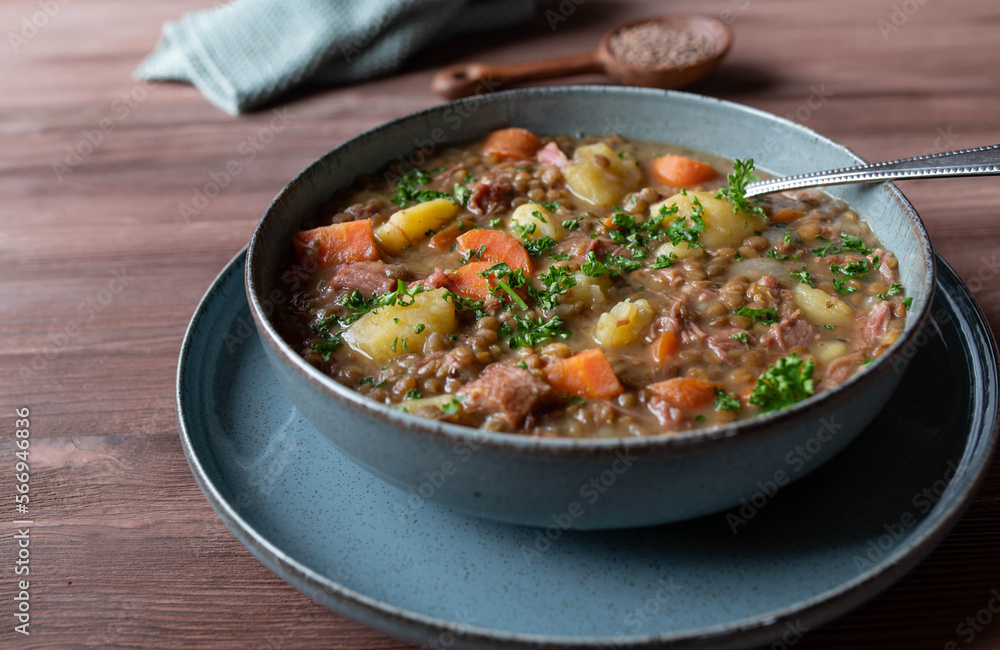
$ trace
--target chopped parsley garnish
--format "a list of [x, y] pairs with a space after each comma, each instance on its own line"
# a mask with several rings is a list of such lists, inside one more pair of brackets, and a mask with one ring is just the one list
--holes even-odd
[[331, 354], [342, 345], [341, 336], [342, 332], [338, 332], [336, 333], [331, 333], [328, 340], [317, 343], [313, 348], [319, 353], [320, 353], [324, 361], [329, 362]]
[[586, 261], [582, 264], [580, 269], [583, 274], [590, 277], [597, 277], [601, 275], [611, 275], [612, 271], [607, 265], [597, 259], [596, 255], [592, 250], [586, 253]]
[[580, 397], [575, 395], [571, 395], [567, 394], [563, 398], [568, 405], [578, 405], [583, 406], [587, 404], [586, 400]]
[[669, 268], [673, 267], [676, 259], [676, 255], [672, 252], [667, 255], [659, 255], [654, 262], [650, 264], [650, 268], [657, 269]]
[[[540, 205], [550, 212], [554, 212], [562, 205], [557, 201], [549, 201], [545, 202], [539, 201], [529, 201], [534, 204]], [[536, 211], [534, 215], [540, 218], [542, 216]]]
[[[513, 223], [511, 227], [522, 239], [531, 235], [536, 231], [538, 225], [534, 222], [529, 222], [527, 225], [518, 223]], [[540, 215], [536, 210], [534, 213]]]
[[749, 399], [750, 403], [760, 407], [765, 413], [786, 408], [812, 395], [815, 391], [815, 383], [812, 378], [815, 368], [815, 362], [811, 359], [801, 359], [793, 352], [779, 359], [759, 376]]
[[815, 283], [805, 265], [802, 265], [802, 268], [798, 271], [790, 271], [790, 276], [799, 280], [799, 282], [807, 284], [815, 289]]
[[429, 183], [431, 179], [430, 174], [426, 171], [414, 168], [412, 171], [402, 177], [397, 181], [396, 192], [391, 200], [402, 208], [411, 203], [418, 203], [439, 198], [446, 198], [456, 203], [456, 199], [447, 193], [442, 191], [419, 188]]
[[558, 253], [554, 253], [548, 257], [553, 260], [558, 261], [566, 261], [570, 259], [571, 255], [565, 252], [560, 252]]
[[835, 326], [833, 324], [829, 324], [824, 325], [824, 328], [831, 330], [835, 330]]
[[715, 388], [715, 397], [714, 406], [715, 410], [720, 411], [726, 410], [731, 411], [739, 411], [741, 408], [741, 404], [738, 396], [734, 393], [728, 393], [722, 389], [718, 388]]
[[[666, 234], [672, 244], [677, 245], [684, 242], [691, 248], [698, 248], [702, 246], [698, 241], [700, 234], [704, 233], [706, 228], [703, 216], [704, 208], [696, 197], [692, 196], [692, 213], [690, 217], [680, 216], [670, 223], [666, 230]], [[661, 216], [666, 208], [661, 208]], [[690, 226], [687, 224], [690, 218]]]
[[426, 330], [426, 325], [422, 323], [417, 323], [419, 324], [414, 325], [414, 332], [417, 334], [421, 333], [425, 328]]
[[841, 279], [836, 277], [832, 277], [832, 281], [837, 292], [843, 295], [849, 295], [854, 293], [858, 290], [854, 287], [848, 286], [845, 281]]
[[557, 242], [549, 236], [544, 236], [531, 240], [523, 241], [523, 245], [529, 254], [536, 257], [540, 256], [547, 251], [556, 246]]
[[753, 174], [755, 168], [753, 158], [744, 160], [734, 158], [734, 172], [728, 175], [729, 188], [721, 188], [714, 197], [727, 200], [733, 207], [735, 213], [741, 210], [749, 214], [755, 214], [766, 218], [766, 215], [758, 200], [752, 202], [746, 198], [745, 194], [747, 185], [756, 178]]
[[[475, 301], [471, 299], [461, 297], [446, 290], [443, 299], [450, 301], [458, 309], [468, 309], [474, 312], [476, 319], [481, 318], [487, 315], [484, 301]], [[457, 334], [452, 335], [452, 340], [457, 340]]]
[[463, 264], [464, 263], [468, 262], [474, 258], [481, 258], [486, 248], [485, 244], [481, 246], [470, 250], [466, 252], [462, 259]]
[[775, 250], [771, 250], [765, 255], [768, 257], [780, 261], [784, 261], [790, 258], [788, 255], [780, 254]]
[[740, 331], [730, 335], [730, 338], [746, 344], [749, 342], [748, 334], [744, 331]]
[[479, 275], [484, 278], [492, 276], [496, 279], [497, 285], [497, 289], [491, 289], [492, 293], [497, 294], [501, 291], [505, 292], [522, 310], [527, 310], [528, 306], [513, 288], [520, 287], [530, 283], [523, 270], [519, 269], [512, 269], [505, 263], [499, 263], [479, 273]]
[[903, 293], [903, 289], [902, 285], [897, 283], [893, 283], [884, 294], [878, 294], [878, 297], [882, 300], [888, 300], [889, 297], [899, 295]]
[[383, 306], [401, 306], [405, 307], [414, 304], [416, 294], [422, 293], [424, 289], [423, 285], [416, 285], [411, 289], [407, 288], [406, 284], [401, 280], [397, 280], [397, 287], [394, 291], [385, 293], [377, 298], [378, 305]]
[[501, 227], [502, 223], [502, 219], [498, 218], [494, 218], [489, 221], [489, 226], [492, 228], [496, 228]]
[[406, 392], [403, 399], [418, 399], [422, 398], [422, 392], [415, 388]]
[[465, 205], [472, 194], [471, 190], [457, 183], [454, 184], [453, 192], [454, 198], [458, 205]]
[[775, 308], [765, 308], [757, 309], [742, 307], [735, 311], [736, 316], [742, 316], [764, 324], [772, 324], [778, 322], [777, 314]]
[[842, 267], [836, 264], [831, 264], [830, 269], [833, 274], [840, 274], [847, 278], [864, 277], [872, 270], [867, 260], [861, 260], [846, 264]]
[[913, 301], [913, 297], [908, 297], [903, 300], [903, 305], [905, 309], [909, 310], [911, 306]]
[[463, 395], [457, 395], [440, 406], [442, 412], [446, 414], [455, 414], [460, 410], [461, 403], [465, 396]]
[[840, 238], [840, 247], [834, 244], [824, 237], [818, 236], [816, 237], [826, 243], [826, 245], [813, 249], [812, 252], [819, 257], [825, 257], [847, 251], [852, 251], [857, 252], [863, 255], [867, 255], [872, 252], [859, 237], [853, 236], [841, 231]]
[[533, 347], [555, 338], [566, 339], [571, 337], [572, 333], [564, 329], [564, 324], [560, 316], [554, 316], [550, 320], [540, 316], [536, 320], [525, 316], [516, 315], [512, 318], [517, 328], [512, 328], [509, 321], [502, 324], [499, 332], [500, 336], [509, 336], [508, 346], [512, 349], [517, 349], [521, 347]]
[[582, 217], [578, 217], [569, 219], [562, 221], [562, 227], [570, 231], [574, 231], [578, 229], [579, 225], [582, 220]]
[[545, 290], [540, 290], [532, 288], [528, 291], [537, 301], [539, 306], [543, 309], [553, 309], [558, 303], [558, 298], [565, 293], [572, 287], [576, 285], [576, 280], [568, 266], [558, 265], [553, 265], [544, 273], [538, 277], [545, 284]]

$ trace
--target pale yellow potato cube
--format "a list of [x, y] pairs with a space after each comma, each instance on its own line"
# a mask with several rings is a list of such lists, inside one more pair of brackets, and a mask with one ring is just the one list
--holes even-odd
[[547, 236], [557, 242], [562, 240], [567, 233], [555, 216], [543, 206], [533, 203], [526, 203], [517, 207], [511, 216], [510, 225], [511, 234], [521, 239], [532, 240]]
[[827, 341], [816, 344], [813, 351], [816, 359], [821, 365], [827, 365], [838, 358], [847, 354], [849, 349], [845, 342], [838, 341]]
[[838, 298], [804, 283], [798, 283], [793, 289], [793, 298], [795, 303], [807, 320], [813, 324], [821, 327], [830, 324], [844, 326], [849, 326], [853, 324], [855, 313], [851, 307]]
[[406, 248], [425, 239], [429, 230], [436, 230], [455, 216], [460, 208], [454, 203], [446, 198], [437, 198], [397, 211], [383, 224], [374, 230], [374, 234], [379, 246], [389, 254], [397, 255]]
[[447, 291], [442, 288], [420, 293], [413, 297], [413, 304], [381, 307], [365, 315], [348, 327], [343, 336], [343, 340], [352, 349], [376, 361], [385, 361], [401, 354], [421, 351], [428, 335], [433, 331], [448, 335], [458, 330], [458, 324], [453, 303], [445, 298]]
[[714, 193], [701, 191], [690, 191], [677, 194], [651, 206], [650, 216], [657, 216], [662, 207], [678, 206], [676, 215], [666, 217], [661, 227], [665, 229], [680, 216], [686, 217], [689, 228], [694, 223], [690, 220], [695, 210], [695, 200], [702, 205], [702, 215], [705, 225], [705, 232], [700, 234], [698, 242], [706, 247], [712, 248], [737, 246], [748, 236], [753, 235], [755, 231], [762, 231], [767, 225], [767, 219], [758, 215], [752, 215], [742, 211], [734, 211], [733, 207], [728, 201], [714, 198]]
[[652, 308], [645, 299], [640, 299], [634, 302], [625, 301], [618, 303], [608, 312], [601, 315], [598, 321], [595, 333], [595, 341], [604, 348], [620, 347], [634, 343], [647, 331], [653, 320], [654, 312]]
[[576, 284], [568, 289], [559, 302], [566, 303], [582, 302], [590, 305], [600, 304], [605, 301], [604, 291], [610, 287], [610, 278], [606, 275], [591, 277], [578, 271], [573, 274]]
[[[611, 206], [619, 203], [625, 194], [636, 187], [642, 175], [634, 156], [620, 157], [603, 142], [591, 145], [578, 147], [574, 153], [572, 164], [563, 168], [562, 174], [571, 191], [578, 197], [596, 206]], [[603, 159], [595, 158], [600, 155]]]
[[657, 248], [653, 257], [665, 256], [669, 257], [672, 253], [676, 259], [696, 258], [704, 255], [704, 248], [693, 248], [686, 242], [681, 242], [677, 245], [667, 242]]

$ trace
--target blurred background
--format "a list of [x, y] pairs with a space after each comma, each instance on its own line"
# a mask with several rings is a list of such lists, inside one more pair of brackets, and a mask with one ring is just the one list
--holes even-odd
[[[327, 611], [270, 573], [229, 533], [201, 495], [180, 450], [173, 397], [177, 355], [185, 326], [212, 279], [247, 242], [261, 214], [279, 190], [302, 168], [336, 145], [390, 119], [445, 101], [430, 89], [439, 68], [464, 60], [509, 64], [592, 51], [606, 30], [621, 22], [666, 13], [696, 12], [719, 18], [734, 30], [734, 46], [718, 69], [686, 90], [746, 104], [797, 121], [874, 161], [1000, 143], [1000, 6], [993, 0], [849, 0], [806, 2], [783, 0], [638, 1], [566, 0], [540, 3], [529, 19], [501, 29], [430, 42], [395, 72], [346, 86], [296, 85], [257, 110], [233, 117], [187, 83], [139, 80], [132, 75], [156, 46], [164, 25], [189, 12], [219, 5], [210, 1], [7, 0], [0, 5], [5, 42], [0, 48], [0, 392], [4, 419], [17, 407], [30, 406], [33, 414], [33, 503], [37, 508], [37, 634], [17, 640], [25, 647], [112, 646], [405, 648], [404, 644]], [[799, 647], [1000, 648], [1000, 622], [963, 636], [957, 626], [986, 605], [1000, 581], [1000, 478], [995, 470], [972, 508], [941, 547], [901, 582], [862, 608], [800, 640]], [[899, 185], [924, 219], [936, 248], [964, 278], [995, 329], [1000, 325], [1000, 178], [912, 181]], [[361, 38], [342, 51], [343, 65], [372, 44]], [[602, 74], [585, 74], [551, 83], [608, 83]], [[13, 581], [0, 580], [0, 602], [11, 603]], [[1, 446], [0, 466], [13, 466], [13, 446]], [[0, 559], [12, 558], [12, 545], [2, 543]]]

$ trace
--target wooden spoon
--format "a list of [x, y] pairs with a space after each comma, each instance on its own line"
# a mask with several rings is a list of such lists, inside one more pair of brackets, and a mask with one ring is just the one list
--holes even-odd
[[[726, 54], [732, 43], [732, 30], [722, 21], [708, 16], [693, 14], [649, 18], [628, 22], [617, 26], [605, 34], [596, 50], [585, 54], [527, 63], [504, 66], [476, 63], [457, 64], [440, 70], [432, 80], [432, 90], [449, 99], [457, 99], [511, 84], [588, 73], [605, 73], [623, 84], [670, 89], [686, 86], [703, 77], [715, 68]], [[609, 46], [611, 39], [620, 31], [646, 23], [663, 25], [672, 29], [706, 37], [708, 42], [708, 51], [696, 60], [679, 65], [669, 62], [647, 67], [637, 65], [615, 58]]]

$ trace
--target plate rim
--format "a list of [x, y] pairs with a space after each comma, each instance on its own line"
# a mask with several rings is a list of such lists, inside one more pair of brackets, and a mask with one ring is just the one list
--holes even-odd
[[[186, 371], [197, 364], [188, 361], [202, 321], [227, 282], [243, 283], [243, 269], [247, 252], [246, 245], [219, 272], [199, 302], [186, 329], [179, 354], [175, 393], [181, 446], [196, 482], [215, 512], [231, 532], [259, 561], [296, 589], [335, 612], [377, 630], [409, 641], [426, 642], [428, 636], [451, 633], [457, 647], [516, 647], [539, 646], [547, 648], [646, 648], [669, 644], [674, 647], [741, 647], [745, 644], [766, 642], [788, 622], [805, 619], [817, 627], [868, 601], [914, 568], [944, 539], [965, 512], [989, 471], [1000, 428], [1000, 412], [986, 413], [980, 432], [967, 431], [967, 442], [952, 480], [928, 515], [915, 529], [908, 543], [886, 555], [873, 569], [794, 605], [731, 622], [667, 634], [589, 637], [512, 632], [454, 622], [405, 609], [360, 593], [307, 566], [287, 554], [247, 522], [214, 485], [194, 447], [183, 396], [187, 385]], [[975, 297], [951, 266], [936, 251], [934, 257], [938, 270], [934, 291], [947, 301], [966, 329], [979, 329], [986, 335], [979, 348], [966, 346], [966, 350], [981, 352], [993, 379], [993, 402], [1000, 401], [997, 344]], [[940, 290], [945, 277], [955, 285], [952, 292]], [[244, 291], [236, 290], [236, 299], [247, 301]], [[961, 485], [953, 481], [963, 476]], [[987, 425], [992, 414], [992, 429]]]

